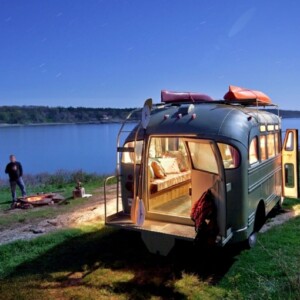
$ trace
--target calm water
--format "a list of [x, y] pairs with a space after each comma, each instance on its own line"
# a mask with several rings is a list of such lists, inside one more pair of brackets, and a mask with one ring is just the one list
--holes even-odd
[[[11, 127], [0, 128], [0, 137], [1, 141], [0, 152], [0, 178], [5, 177], [4, 170], [7, 163], [9, 154], [14, 153], [18, 160], [22, 162], [25, 172], [33, 174], [44, 172], [52, 173], [59, 169], [70, 170], [77, 170], [81, 169], [88, 172], [95, 172], [101, 174], [109, 174], [115, 172], [116, 160], [116, 143], [117, 135], [121, 125], [119, 124], [107, 124], [89, 125], [71, 125], [37, 126]], [[282, 132], [287, 128], [300, 128], [300, 119], [283, 119], [282, 124]], [[130, 124], [129, 129], [135, 125]]]
[[[1, 140], [0, 153], [0, 177], [5, 176], [4, 171], [10, 153], [14, 153], [23, 166], [25, 172], [33, 174], [44, 172], [52, 173], [59, 169], [70, 170], [77, 170], [81, 169], [88, 172], [95, 172], [101, 174], [110, 174], [115, 171], [116, 161], [116, 143], [117, 135], [121, 124], [77, 125], [70, 125], [34, 126], [9, 127], [0, 128], [0, 136]], [[131, 128], [134, 126], [130, 124]]]

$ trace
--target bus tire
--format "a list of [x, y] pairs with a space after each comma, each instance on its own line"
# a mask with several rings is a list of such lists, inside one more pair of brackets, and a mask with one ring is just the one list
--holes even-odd
[[254, 247], [256, 245], [257, 241], [257, 232], [253, 231], [248, 238], [247, 243], [247, 245], [249, 249]]
[[265, 222], [266, 218], [265, 211], [265, 207], [263, 201], [261, 201], [258, 206], [256, 212], [254, 226], [253, 232], [259, 232], [260, 228], [261, 229]]
[[258, 206], [256, 212], [254, 224], [253, 232], [251, 233], [246, 241], [246, 248], [251, 249], [249, 248], [253, 248], [256, 245], [257, 241], [257, 235], [259, 231], [263, 225], [265, 221], [265, 207], [263, 201], [261, 201]]

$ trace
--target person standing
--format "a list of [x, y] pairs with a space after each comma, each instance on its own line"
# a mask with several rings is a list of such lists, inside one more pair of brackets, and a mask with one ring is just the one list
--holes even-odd
[[21, 163], [16, 161], [16, 159], [15, 155], [10, 155], [9, 160], [10, 158], [10, 163], [8, 163], [6, 167], [5, 172], [9, 177], [10, 185], [12, 197], [12, 203], [11, 207], [15, 207], [16, 199], [17, 201], [16, 194], [16, 186], [18, 185], [21, 191], [23, 197], [26, 196], [26, 190], [24, 182], [22, 178], [23, 174], [23, 169]]

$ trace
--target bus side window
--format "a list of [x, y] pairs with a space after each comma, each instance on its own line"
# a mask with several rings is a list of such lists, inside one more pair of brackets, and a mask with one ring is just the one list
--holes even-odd
[[263, 161], [267, 159], [266, 142], [266, 137], [267, 136], [263, 135], [262, 136], [261, 135], [259, 139], [260, 149], [260, 157], [261, 161]]
[[279, 147], [279, 141], [278, 137], [279, 133], [277, 131], [275, 134], [275, 153], [276, 155], [280, 152]]
[[225, 169], [230, 169], [238, 167], [240, 163], [240, 156], [238, 150], [237, 150], [232, 146], [227, 144], [219, 143], [218, 142], [218, 146], [222, 157], [223, 163]]
[[[143, 146], [143, 141], [139, 140], [135, 142], [134, 141], [126, 143], [124, 146], [124, 148], [134, 148], [135, 145], [136, 147], [136, 163], [139, 164], [141, 163], [142, 150]], [[125, 152], [123, 153], [122, 154], [122, 163], [131, 164], [133, 164], [135, 159], [134, 156], [135, 155], [134, 152]]]
[[268, 148], [267, 146], [268, 152], [268, 158], [270, 158], [275, 156], [275, 145], [274, 134], [268, 134], [267, 139], [267, 144]]
[[254, 137], [251, 142], [250, 144], [249, 151], [249, 161], [250, 165], [256, 163], [258, 160], [258, 156], [257, 141], [257, 137]]

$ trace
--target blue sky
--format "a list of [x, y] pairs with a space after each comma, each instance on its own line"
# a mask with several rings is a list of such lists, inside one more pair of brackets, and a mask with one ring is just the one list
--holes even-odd
[[217, 99], [222, 98], [230, 84], [261, 90], [267, 94], [283, 109], [300, 109], [300, 33], [300, 0], [273, 1], [209, 0], [102, 0], [0, 0], [0, 105], [26, 105], [116, 107], [132, 107], [141, 106], [146, 98], [152, 97], [156, 103], [160, 100], [160, 89], [206, 93]]

